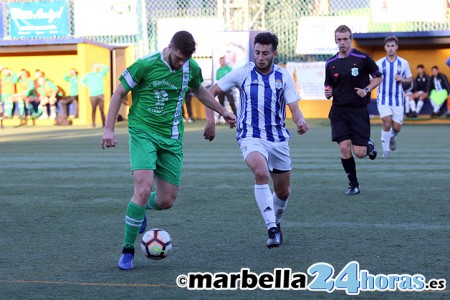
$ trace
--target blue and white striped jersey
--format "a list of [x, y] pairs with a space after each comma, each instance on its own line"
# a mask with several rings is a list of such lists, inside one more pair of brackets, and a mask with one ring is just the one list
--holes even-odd
[[396, 75], [401, 75], [403, 79], [412, 77], [412, 75], [408, 61], [398, 56], [392, 63], [385, 57], [380, 59], [376, 62], [380, 70], [383, 75], [383, 80], [378, 87], [377, 98], [377, 105], [395, 106], [404, 106], [404, 93], [401, 82], [395, 80]]
[[239, 140], [243, 138], [250, 137], [263, 139], [271, 142], [288, 141], [290, 137], [290, 133], [285, 126], [286, 110], [286, 105], [300, 100], [300, 96], [296, 92], [293, 80], [288, 71], [280, 66], [274, 65], [272, 71], [266, 75], [257, 72], [254, 62], [250, 62], [245, 65], [232, 71], [222, 78], [216, 83], [224, 92], [233, 87], [238, 87], [240, 96], [240, 103], [239, 114], [237, 122], [237, 128], [236, 139]]

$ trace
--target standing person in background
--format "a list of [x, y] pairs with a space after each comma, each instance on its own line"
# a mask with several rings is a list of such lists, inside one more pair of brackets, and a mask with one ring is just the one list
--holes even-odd
[[[211, 93], [215, 96], [229, 90], [233, 87], [239, 88], [242, 104], [239, 114], [236, 136], [244, 160], [248, 167], [253, 173], [255, 184], [253, 188], [255, 200], [266, 225], [268, 236], [266, 243], [267, 248], [279, 247], [283, 239], [280, 222], [286, 208], [290, 194], [292, 161], [291, 161], [289, 144], [290, 134], [286, 127], [286, 105], [290, 109], [293, 121], [299, 134], [304, 134], [309, 129], [297, 102], [301, 99], [296, 92], [294, 82], [287, 70], [273, 63], [277, 55], [278, 38], [270, 32], [264, 32], [256, 35], [254, 41], [254, 62], [249, 62], [242, 67], [234, 70], [223, 77], [210, 88]], [[205, 130], [211, 137], [215, 135], [214, 116], [211, 110], [207, 109], [207, 125]], [[273, 194], [270, 188], [270, 179], [272, 179], [274, 190]]]
[[83, 76], [81, 83], [89, 89], [90, 100], [92, 108], [92, 121], [91, 126], [94, 127], [96, 126], [96, 111], [98, 106], [100, 112], [103, 128], [105, 125], [104, 102], [104, 78], [109, 70], [108, 66], [98, 63], [94, 63], [92, 67], [92, 71]]
[[445, 74], [439, 72], [439, 68], [436, 66], [432, 66], [432, 75], [430, 79], [430, 101], [433, 107], [433, 111], [430, 117], [437, 117], [441, 115], [440, 110], [446, 98], [448, 104], [450, 97], [450, 88], [448, 80]]
[[2, 74], [3, 70], [3, 66], [1, 64], [0, 66], [0, 128], [4, 128], [3, 123], [3, 113], [4, 113], [3, 109], [2, 92], [2, 79], [3, 75]]
[[334, 98], [330, 111], [329, 116], [331, 122], [332, 140], [338, 143], [341, 157], [341, 162], [349, 181], [349, 186], [346, 192], [347, 195], [355, 195], [360, 193], [360, 187], [356, 171], [356, 164], [353, 154], [360, 158], [367, 156], [372, 160], [376, 158], [377, 154], [374, 144], [370, 138], [371, 127], [367, 105], [370, 101], [370, 92], [378, 86], [382, 80], [382, 75], [377, 65], [369, 55], [356, 49], [352, 48], [352, 31], [347, 25], [341, 25], [335, 31], [335, 39], [339, 52], [326, 61], [325, 90], [324, 94], [327, 99]]
[[[236, 120], [235, 116], [229, 112], [216, 101], [206, 88], [201, 85], [203, 79], [200, 68], [192, 56], [196, 48], [195, 40], [188, 31], [178, 31], [172, 38], [169, 45], [161, 51], [150, 54], [138, 60], [126, 69], [119, 78], [120, 82], [112, 96], [102, 142], [102, 148], [116, 147], [117, 141], [114, 130], [116, 118], [123, 99], [132, 90], [132, 104], [129, 111], [128, 119], [130, 159], [134, 184], [134, 193], [128, 204], [126, 212], [122, 253], [118, 265], [121, 270], [133, 270], [134, 248], [136, 239], [139, 233], [145, 232], [147, 221], [145, 213], [146, 209], [161, 210], [171, 208], [176, 199], [181, 181], [181, 175], [183, 160], [183, 143], [184, 125], [181, 114], [185, 93], [188, 86], [194, 94], [201, 102], [222, 115], [233, 126]], [[154, 182], [157, 192], [152, 192]]]
[[16, 87], [15, 83], [19, 80], [19, 76], [12, 71], [12, 70], [8, 68], [4, 68], [2, 72], [2, 79], [1, 84], [2, 84], [1, 88], [2, 92], [1, 96], [1, 100], [4, 106], [4, 116], [9, 119], [12, 118], [13, 110], [14, 105], [12, 96], [16, 93]]
[[[185, 102], [186, 110], [183, 105], [182, 112], [184, 121], [188, 121], [186, 122], [191, 123], [195, 122], [193, 118], [192, 105], [192, 97], [193, 95], [191, 91], [188, 86], [185, 96]], [[186, 113], [187, 110], [187, 115]]]
[[408, 61], [397, 55], [398, 45], [398, 38], [395, 36], [387, 36], [384, 41], [384, 48], [386, 52], [386, 56], [380, 59], [376, 63], [383, 76], [383, 80], [379, 86], [377, 94], [377, 105], [382, 123], [381, 141], [383, 149], [383, 158], [390, 159], [390, 151], [394, 151], [397, 146], [395, 139], [402, 127], [404, 112], [404, 92], [402, 84], [411, 84], [413, 79]]
[[79, 95], [78, 88], [78, 73], [76, 69], [72, 68], [73, 69], [70, 69], [68, 73], [64, 75], [64, 80], [68, 82], [69, 86], [69, 92], [68, 96], [60, 100], [62, 111], [63, 116], [67, 118], [69, 115], [67, 111], [67, 105], [74, 104], [75, 115], [73, 116], [78, 119], [78, 93]]
[[[225, 107], [225, 97], [226, 97], [232, 110], [233, 114], [237, 115], [236, 114], [236, 109], [235, 102], [234, 98], [232, 94], [232, 89], [230, 89], [218, 95], [219, 103], [223, 106]], [[220, 68], [216, 70], [216, 80], [219, 80], [227, 74], [231, 72], [233, 70], [226, 63], [225, 56], [221, 56], [219, 60], [220, 64]]]

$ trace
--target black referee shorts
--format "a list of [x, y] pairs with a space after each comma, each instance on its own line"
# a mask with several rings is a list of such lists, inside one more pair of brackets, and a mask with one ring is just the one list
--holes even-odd
[[350, 139], [353, 145], [358, 146], [366, 146], [370, 137], [370, 120], [367, 106], [340, 106], [332, 105], [329, 115], [329, 118], [331, 122], [332, 136], [332, 141], [339, 143], [345, 140]]

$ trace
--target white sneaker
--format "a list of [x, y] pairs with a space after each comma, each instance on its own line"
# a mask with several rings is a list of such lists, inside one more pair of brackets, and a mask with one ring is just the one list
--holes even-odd
[[388, 151], [384, 151], [384, 152], [382, 156], [382, 157], [386, 159], [390, 159], [390, 152]]
[[50, 119], [54, 120], [55, 118], [56, 120], [56, 115], [57, 114], [53, 113], [50, 115]]
[[47, 119], [48, 119], [48, 115], [46, 114], [42, 114], [39, 118], [40, 120]]

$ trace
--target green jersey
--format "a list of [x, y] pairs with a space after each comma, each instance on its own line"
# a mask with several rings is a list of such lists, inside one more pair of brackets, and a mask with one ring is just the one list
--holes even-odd
[[203, 80], [200, 68], [195, 60], [191, 59], [186, 62], [179, 70], [172, 70], [168, 63], [163, 59], [163, 52], [160, 51], [141, 58], [125, 70], [120, 77], [121, 82], [127, 91], [132, 90], [132, 104], [130, 108], [128, 118], [129, 126], [156, 133], [164, 137], [174, 139], [182, 139], [184, 129], [184, 125], [181, 119], [184, 97], [187, 90], [188, 86], [195, 89], [200, 87]]
[[225, 76], [227, 74], [232, 71], [231, 66], [230, 68], [227, 64], [225, 67], [219, 67], [221, 68], [217, 69], [216, 74], [216, 80], [218, 80]]
[[65, 75], [64, 76], [64, 80], [68, 82], [69, 84], [69, 96], [78, 96], [78, 75], [74, 76], [70, 76], [67, 74]]

